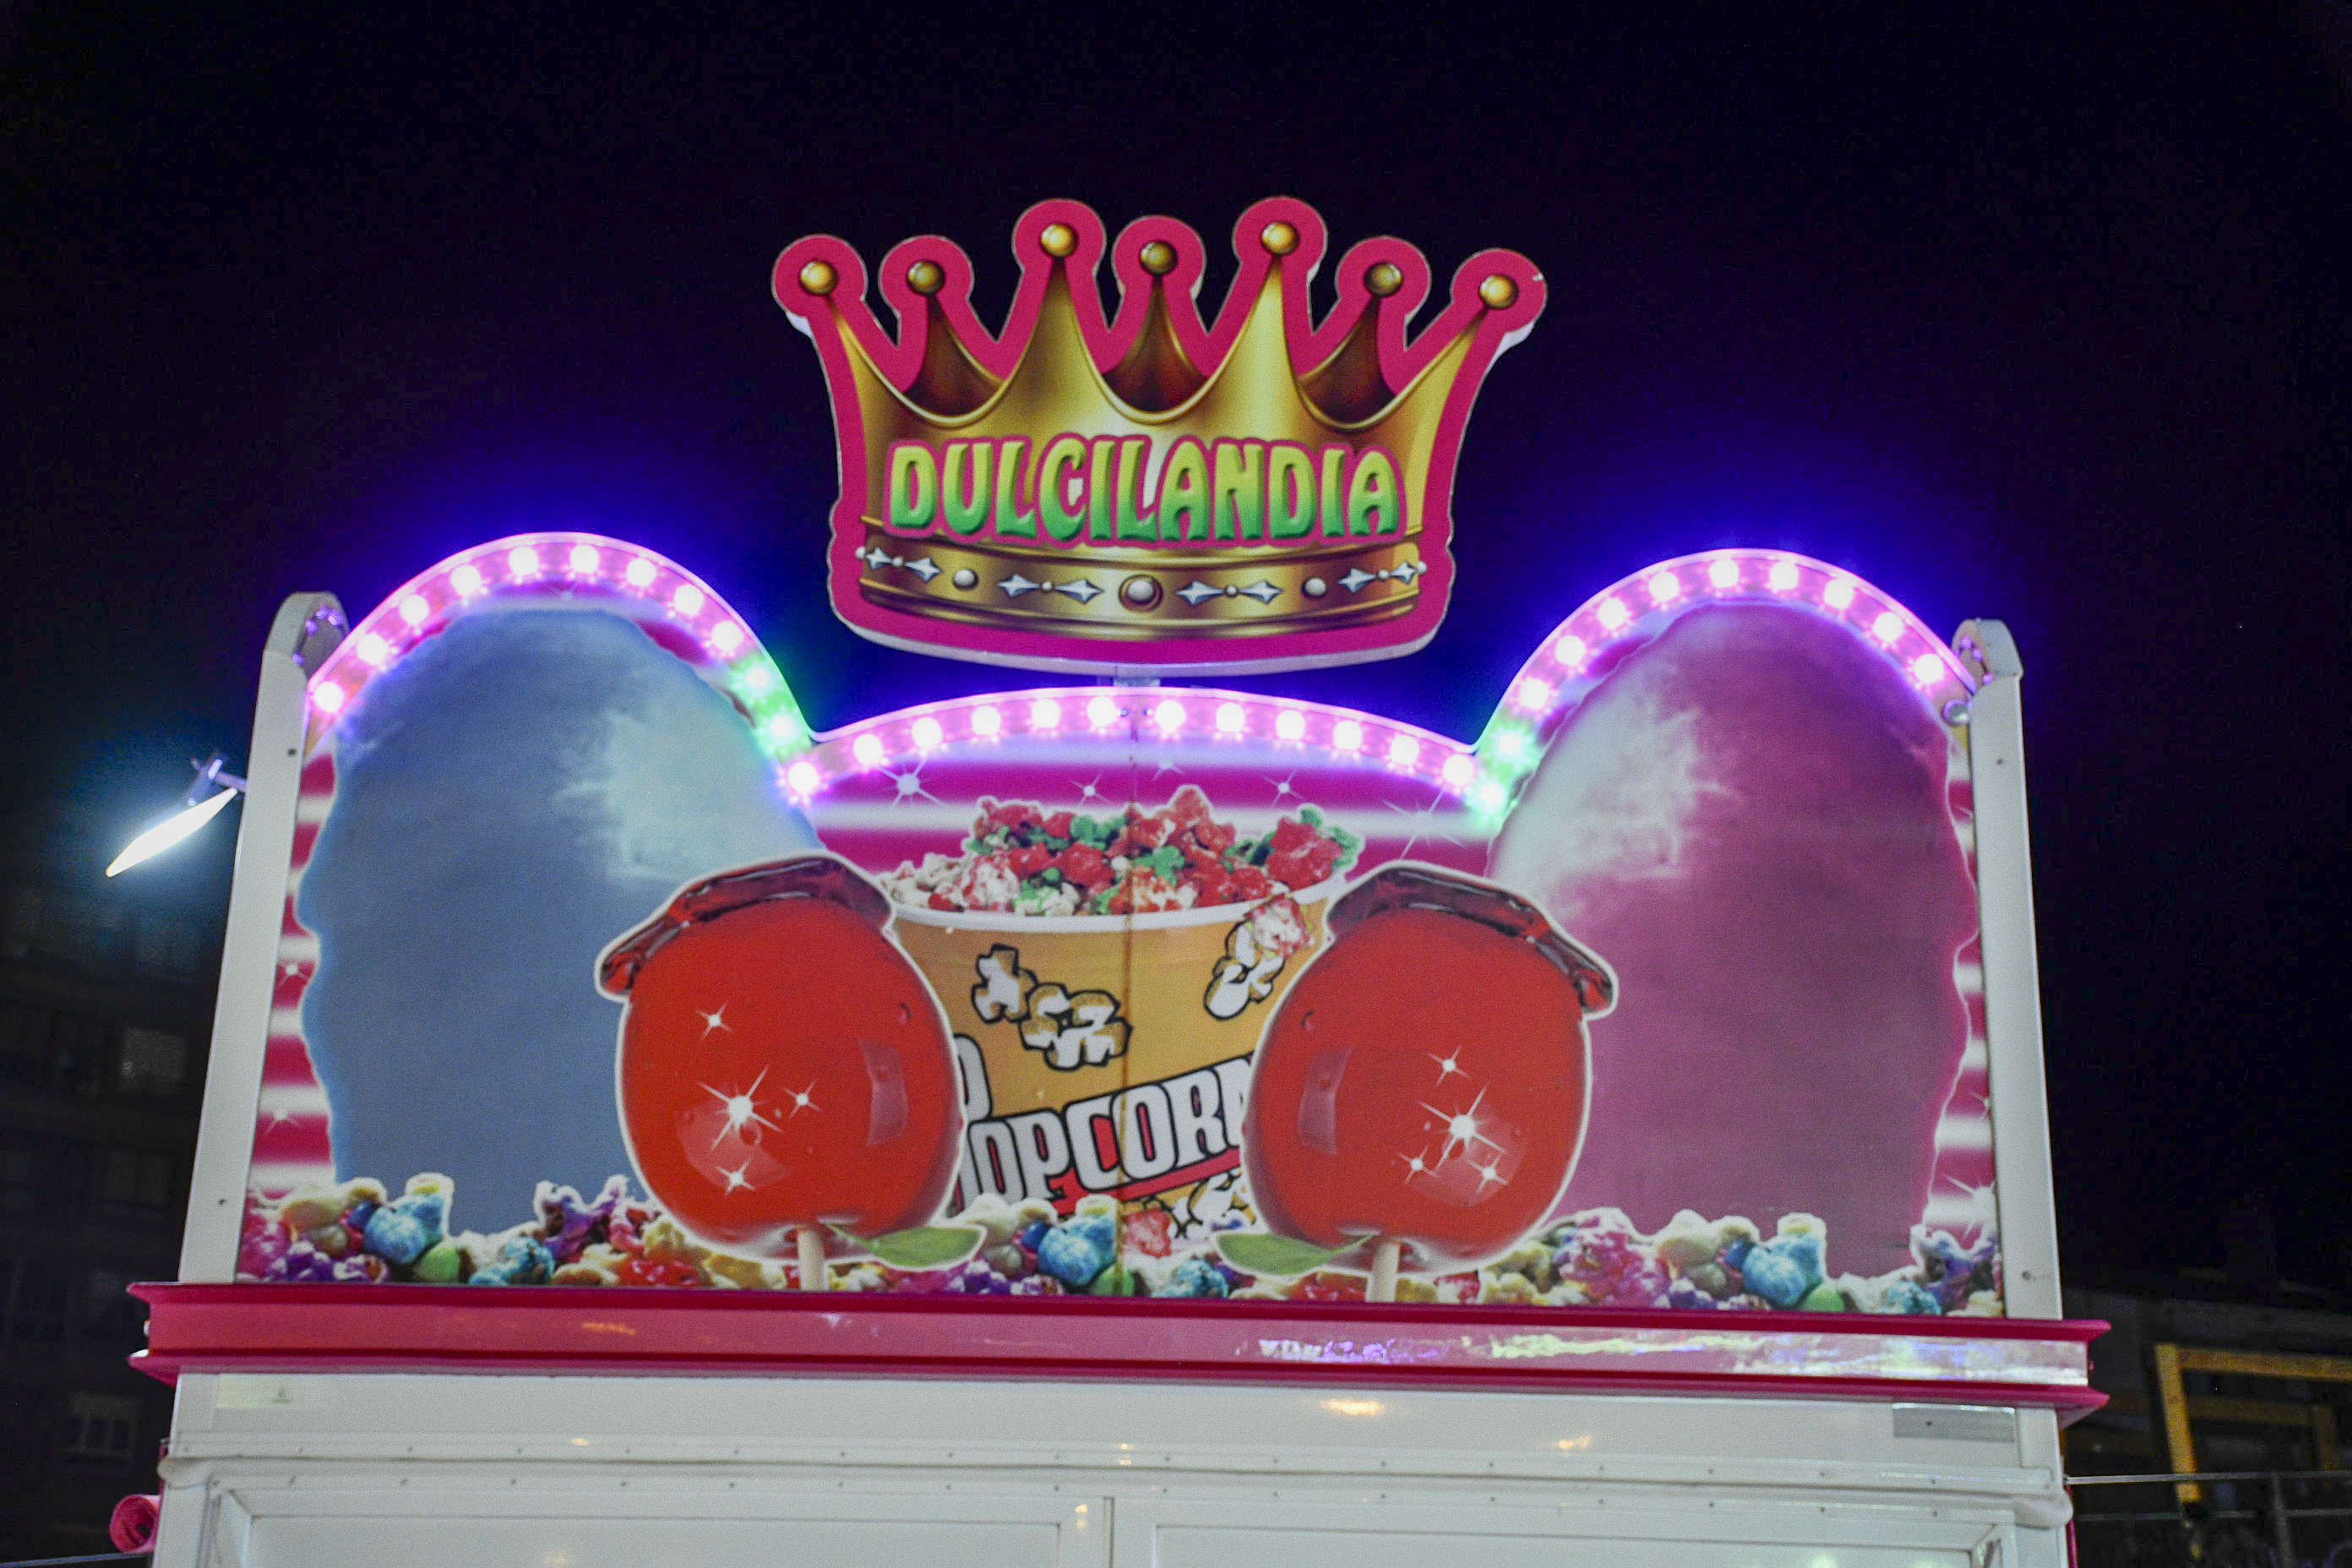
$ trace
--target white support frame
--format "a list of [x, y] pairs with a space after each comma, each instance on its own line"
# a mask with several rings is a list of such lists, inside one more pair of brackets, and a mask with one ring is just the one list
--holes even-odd
[[306, 593], [289, 596], [278, 612], [263, 653], [205, 1085], [178, 1278], [183, 1282], [226, 1282], [234, 1280], [259, 1090], [275, 994], [276, 971], [304, 762], [309, 678], [341, 642], [348, 625], [341, 605], [331, 594]]
[[2026, 794], [2021, 693], [2022, 668], [2012, 637], [1999, 620], [1974, 620], [1963, 625], [1954, 637], [1954, 648], [1972, 666], [1981, 683], [1969, 705], [1968, 739], [1973, 805], [1997, 1202], [2008, 1312], [2019, 1318], [2062, 1318]]

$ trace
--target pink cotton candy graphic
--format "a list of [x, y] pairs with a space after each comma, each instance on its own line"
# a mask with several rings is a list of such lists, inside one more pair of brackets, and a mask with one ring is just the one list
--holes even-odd
[[1566, 931], [1612, 962], [1620, 981], [1616, 1013], [1592, 1027], [1593, 1095], [1585, 1149], [1562, 1208], [1621, 1207], [1644, 1230], [1662, 1227], [1679, 1208], [1772, 1222], [1792, 1212], [1825, 1220], [1831, 1272], [1877, 1273], [1908, 1262], [1907, 1238], [1929, 1195], [1937, 1128], [1968, 1040], [1968, 1020], [1953, 963], [1976, 926], [1974, 889], [1947, 803], [1948, 742], [1940, 723], [1895, 668], [1846, 629], [1797, 608], [1725, 606], [1694, 611], [1623, 659], [1557, 733], [1497, 843], [1489, 874], [1542, 904]]

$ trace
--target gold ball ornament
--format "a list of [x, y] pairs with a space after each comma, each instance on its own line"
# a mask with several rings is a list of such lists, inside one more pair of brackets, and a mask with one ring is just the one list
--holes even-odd
[[1269, 253], [1276, 256], [1286, 255], [1295, 249], [1298, 243], [1298, 233], [1295, 226], [1286, 221], [1276, 220], [1266, 225], [1261, 232], [1260, 242]]
[[1076, 232], [1070, 226], [1057, 222], [1047, 225], [1040, 233], [1040, 242], [1044, 249], [1050, 255], [1056, 258], [1066, 258], [1075, 250], [1077, 241]]
[[833, 266], [822, 260], [810, 260], [800, 269], [798, 279], [803, 289], [811, 294], [828, 295], [838, 283], [838, 276]]
[[1402, 269], [1393, 263], [1381, 262], [1370, 267], [1365, 275], [1365, 284], [1369, 292], [1377, 297], [1386, 297], [1395, 294], [1401, 288], [1404, 279]]
[[1171, 271], [1178, 258], [1174, 247], [1166, 241], [1153, 240], [1144, 245], [1139, 253], [1139, 262], [1147, 272], [1155, 276], [1163, 276]]
[[1503, 274], [1492, 274], [1482, 280], [1478, 287], [1479, 297], [1490, 308], [1497, 310], [1505, 309], [1516, 301], [1518, 296], [1518, 288], [1514, 280]]
[[945, 282], [944, 269], [935, 261], [924, 259], [912, 263], [907, 271], [907, 281], [909, 288], [919, 295], [929, 296], [937, 293]]

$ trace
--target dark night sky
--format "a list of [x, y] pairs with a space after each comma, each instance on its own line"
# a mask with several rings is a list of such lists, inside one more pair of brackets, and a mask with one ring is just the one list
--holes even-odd
[[1528, 252], [1551, 279], [1550, 312], [1492, 376], [1464, 456], [1454, 545], [1465, 573], [1446, 631], [1414, 660], [1284, 681], [1469, 736], [1542, 631], [1617, 575], [1670, 554], [1738, 542], [1792, 547], [1859, 571], [1947, 632], [1971, 614], [2007, 618], [2024, 650], [2062, 1224], [2073, 1263], [2089, 1271], [2219, 1263], [2221, 1206], [2250, 1189], [2277, 1208], [2291, 1275], [2344, 1279], [2346, 662], [2347, 14], [2189, 6], [2055, 31], [2038, 12], [1730, 34], [1686, 23], [1553, 37], [1484, 8], [1402, 26], [1356, 9], [1269, 37], [1268, 13], [1194, 10], [1159, 34], [1106, 33], [1101, 11], [1033, 31], [1003, 14], [940, 32], [906, 9], [709, 25], [650, 12], [633, 31], [465, 12], [424, 21], [155, 15], [50, 4], [0, 15], [6, 289], [5, 506], [10, 804], [134, 824], [184, 783], [180, 758], [218, 743], [242, 759], [256, 651], [280, 595], [328, 587], [356, 614], [446, 552], [527, 525], [583, 526], [645, 542], [709, 575], [766, 637], [818, 724], [1004, 678], [867, 647], [831, 621], [818, 571], [833, 455], [816, 358], [765, 295], [772, 256], [803, 232], [840, 232], [871, 257], [908, 233], [944, 231], [974, 252], [986, 303], [1009, 292], [1011, 222], [1042, 195], [1085, 198], [1112, 224], [1164, 210], [1222, 239], [1250, 199], [1286, 192], [1320, 206], [1336, 245], [1389, 231], [1420, 243], [1442, 271], [1488, 244]]

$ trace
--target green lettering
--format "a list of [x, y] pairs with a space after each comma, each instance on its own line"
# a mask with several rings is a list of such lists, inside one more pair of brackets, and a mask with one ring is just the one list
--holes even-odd
[[1209, 533], [1207, 462], [1203, 448], [1196, 438], [1185, 436], [1174, 443], [1164, 464], [1155, 508], [1161, 542], [1187, 542], [1207, 538]]
[[1213, 445], [1212, 520], [1213, 536], [1218, 539], [1260, 539], [1264, 532], [1263, 442], [1220, 440]]
[[[941, 509], [945, 524], [955, 533], [969, 535], [977, 532], [988, 517], [990, 501], [990, 472], [993, 452], [985, 441], [957, 440], [948, 443], [942, 465], [941, 487]], [[959, 473], [967, 456], [971, 458], [971, 479], [967, 491], [960, 483]]]
[[1320, 512], [1320, 532], [1327, 537], [1343, 536], [1345, 524], [1343, 510], [1346, 493], [1342, 472], [1348, 448], [1335, 445], [1327, 447], [1321, 452], [1321, 469], [1318, 494]]
[[1021, 512], [1018, 508], [1017, 484], [1022, 474], [1022, 458], [1026, 439], [1015, 437], [1003, 440], [1000, 452], [1004, 461], [997, 465], [991, 531], [999, 537], [1036, 538], [1037, 530], [1035, 514]]
[[[1045, 449], [1041, 459], [1036, 500], [1038, 511], [1050, 536], [1066, 543], [1076, 536], [1086, 523], [1085, 478], [1077, 471], [1087, 457], [1087, 442], [1076, 436], [1056, 437]], [[1067, 495], [1066, 486], [1073, 477], [1076, 478], [1081, 492], [1074, 503]]]
[[1123, 439], [1119, 444], [1117, 482], [1117, 534], [1121, 540], [1152, 540], [1158, 533], [1153, 517], [1138, 510], [1144, 472], [1151, 444], [1149, 437], [1138, 437]]
[[1088, 537], [1097, 541], [1108, 541], [1111, 536], [1114, 500], [1113, 468], [1118, 445], [1117, 437], [1098, 437], [1090, 444], [1087, 500]]
[[919, 442], [904, 442], [890, 448], [886, 500], [888, 526], [894, 530], [920, 532], [933, 526], [938, 488], [937, 462], [929, 447]]
[[1349, 481], [1348, 496], [1348, 531], [1352, 536], [1397, 531], [1400, 522], [1397, 477], [1388, 454], [1374, 447], [1363, 453], [1355, 467]]
[[1269, 447], [1266, 486], [1269, 537], [1276, 539], [1297, 539], [1307, 533], [1316, 517], [1316, 492], [1312, 460], [1305, 448], [1289, 443], [1274, 443]]

